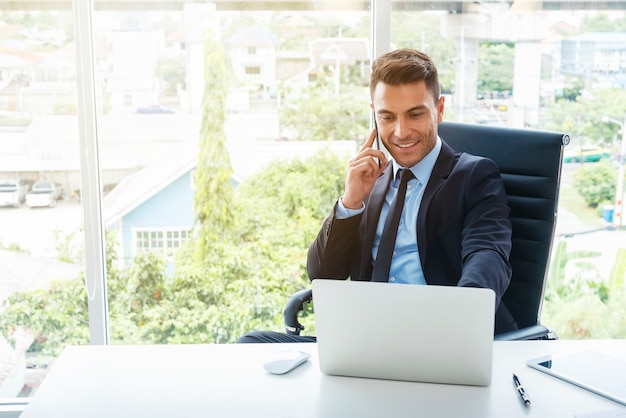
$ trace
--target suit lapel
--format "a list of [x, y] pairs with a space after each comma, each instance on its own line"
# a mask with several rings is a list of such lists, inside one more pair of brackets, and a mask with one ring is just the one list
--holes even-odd
[[420, 205], [418, 217], [417, 227], [418, 247], [423, 269], [427, 258], [427, 241], [428, 213], [432, 200], [440, 188], [444, 185], [456, 163], [458, 154], [448, 145], [442, 139], [442, 148], [436, 162], [424, 192]]

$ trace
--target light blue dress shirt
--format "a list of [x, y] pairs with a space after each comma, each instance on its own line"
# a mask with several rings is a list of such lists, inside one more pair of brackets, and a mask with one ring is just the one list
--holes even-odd
[[[396, 239], [393, 257], [391, 263], [389, 283], [426, 284], [419, 256], [417, 241], [417, 220], [419, 209], [426, 185], [429, 179], [441, 149], [441, 141], [438, 137], [435, 147], [417, 164], [410, 168], [415, 178], [409, 180], [403, 209]], [[381, 212], [372, 250], [372, 260], [376, 259], [380, 240], [391, 203], [396, 196], [400, 180], [397, 176], [398, 170], [403, 168], [392, 159], [394, 177], [387, 191]], [[337, 219], [344, 219], [362, 213], [365, 209], [364, 204], [361, 209], [353, 210], [345, 208], [339, 198], [336, 214]]]

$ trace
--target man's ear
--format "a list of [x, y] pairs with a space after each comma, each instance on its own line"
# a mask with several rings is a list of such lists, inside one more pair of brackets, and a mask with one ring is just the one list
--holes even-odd
[[441, 123], [443, 119], [445, 104], [445, 96], [441, 96], [438, 101], [437, 104], [437, 109], [438, 123]]

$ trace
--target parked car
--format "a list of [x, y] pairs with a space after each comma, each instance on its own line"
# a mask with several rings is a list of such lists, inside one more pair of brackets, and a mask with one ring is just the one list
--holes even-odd
[[145, 106], [139, 107], [137, 108], [136, 112], [140, 114], [170, 114], [175, 112], [171, 109], [167, 108], [160, 105], [147, 105], [149, 106]]
[[30, 207], [55, 207], [57, 200], [64, 199], [65, 196], [63, 188], [61, 184], [47, 181], [38, 181], [32, 187], [31, 192], [26, 195], [26, 204]]
[[565, 152], [564, 155], [563, 162], [567, 163], [572, 162], [597, 162], [603, 159], [610, 157], [610, 152], [606, 149], [594, 146], [584, 146], [582, 147], [573, 147]]
[[10, 206], [18, 208], [24, 201], [32, 182], [16, 179], [5, 179], [0, 181], [0, 206]]

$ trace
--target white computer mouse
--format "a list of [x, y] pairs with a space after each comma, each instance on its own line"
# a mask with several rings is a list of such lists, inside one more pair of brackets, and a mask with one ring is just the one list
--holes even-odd
[[309, 353], [296, 350], [283, 350], [272, 354], [264, 363], [265, 370], [273, 374], [284, 374], [292, 370], [306, 361], [310, 357]]

